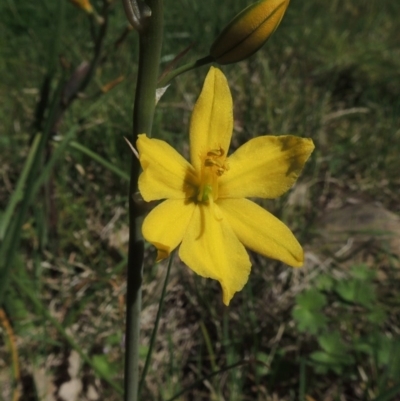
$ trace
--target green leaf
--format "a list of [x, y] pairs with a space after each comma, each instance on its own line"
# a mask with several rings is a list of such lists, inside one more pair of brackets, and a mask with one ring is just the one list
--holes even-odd
[[345, 366], [351, 365], [355, 363], [353, 356], [348, 351], [348, 347], [344, 342], [339, 332], [337, 330], [332, 332], [326, 333], [319, 335], [318, 342], [323, 351], [313, 352], [310, 356], [311, 360], [316, 363], [316, 373], [327, 373], [327, 371], [332, 370], [337, 374], [341, 374]]
[[292, 314], [293, 318], [297, 321], [298, 329], [303, 332], [308, 332], [312, 334], [317, 334], [317, 332], [325, 327], [327, 323], [327, 319], [321, 312], [309, 310], [301, 307], [297, 307], [297, 308], [293, 310]]
[[371, 356], [374, 355], [374, 348], [370, 343], [365, 341], [365, 339], [359, 338], [358, 339], [354, 341], [353, 348], [356, 352], [361, 352]]
[[261, 376], [268, 374], [270, 371], [269, 363], [270, 359], [270, 355], [265, 353], [266, 352], [257, 352], [256, 356], [256, 360], [259, 362], [256, 365], [256, 370], [258, 375]]
[[370, 267], [364, 264], [359, 264], [361, 265], [356, 265], [351, 268], [350, 271], [352, 276], [356, 279], [363, 281], [369, 281], [373, 280], [376, 276], [376, 271], [371, 269]]
[[115, 370], [111, 363], [108, 360], [107, 356], [105, 355], [94, 355], [92, 358], [93, 365], [106, 377], [110, 378], [112, 377]]
[[325, 365], [332, 365], [337, 364], [337, 362], [335, 358], [331, 355], [325, 352], [321, 351], [314, 351], [310, 356], [311, 359], [316, 362], [321, 363]]
[[354, 358], [350, 355], [343, 354], [339, 355], [336, 355], [321, 351], [315, 351], [310, 356], [311, 360], [317, 363], [316, 370], [317, 373], [325, 373], [329, 370], [333, 371], [337, 374], [341, 374], [345, 366], [350, 365], [354, 363]]
[[319, 276], [316, 281], [316, 286], [318, 290], [322, 290], [329, 291], [331, 290], [335, 282], [333, 278], [330, 276], [326, 274], [322, 274], [324, 275]]
[[122, 333], [119, 331], [115, 333], [110, 335], [105, 338], [105, 342], [109, 345], [113, 346], [121, 344]]
[[346, 351], [346, 346], [343, 341], [339, 332], [338, 331], [334, 331], [334, 332], [322, 334], [318, 337], [318, 342], [322, 349], [328, 353], [333, 354], [346, 354], [347, 350]]
[[310, 289], [296, 296], [296, 300], [297, 304], [302, 308], [314, 311], [318, 311], [326, 305], [327, 301], [325, 296], [321, 292], [316, 289]]
[[366, 343], [370, 344], [372, 350], [371, 355], [377, 357], [377, 362], [379, 367], [381, 367], [388, 364], [391, 356], [392, 346], [392, 339], [388, 337], [382, 333], [373, 333], [366, 338]]
[[310, 354], [310, 358], [312, 361], [320, 363], [325, 365], [329, 365], [331, 359], [329, 356], [329, 355], [322, 351], [315, 351]]
[[375, 300], [376, 296], [373, 285], [370, 283], [354, 279], [346, 281], [345, 280], [339, 281], [335, 289], [339, 296], [346, 301], [359, 304], [366, 307], [370, 307]]
[[371, 312], [367, 315], [367, 319], [372, 323], [377, 324], [375, 325], [380, 325], [385, 322], [387, 315], [386, 317], [386, 312], [381, 308], [379, 307], [377, 307], [370, 311]]

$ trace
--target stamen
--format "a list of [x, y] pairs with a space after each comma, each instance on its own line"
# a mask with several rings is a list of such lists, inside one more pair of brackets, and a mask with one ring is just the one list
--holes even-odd
[[[218, 198], [218, 178], [222, 176], [229, 168], [229, 167], [224, 156], [226, 151], [220, 147], [217, 149], [212, 149], [207, 152], [203, 160], [203, 166], [201, 176], [201, 183], [197, 197], [198, 202], [209, 202], [210, 204]], [[218, 215], [215, 217], [219, 219]]]
[[224, 167], [220, 167], [216, 169], [216, 173], [218, 176], [222, 176], [226, 169]]
[[211, 150], [207, 152], [207, 156], [222, 157], [225, 153], [225, 152], [221, 147], [218, 149]]
[[220, 166], [220, 164], [214, 160], [212, 159], [205, 159], [205, 166], [208, 167], [216, 166]]

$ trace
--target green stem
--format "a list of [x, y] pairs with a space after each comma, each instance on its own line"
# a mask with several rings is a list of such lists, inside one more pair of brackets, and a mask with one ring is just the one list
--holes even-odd
[[[140, 170], [140, 164], [136, 157], [132, 157], [129, 210], [130, 214], [130, 233], [128, 257], [127, 296], [126, 327], [125, 381], [125, 401], [138, 401], [139, 373], [139, 343], [141, 300], [141, 291], [144, 247], [142, 237], [140, 232], [141, 222], [140, 210], [134, 201], [132, 196], [138, 191], [138, 178]], [[155, 97], [160, 60], [162, 40], [163, 22], [163, 0], [148, 0], [147, 4], [151, 10], [151, 16], [144, 21], [143, 28], [139, 34], [139, 61], [136, 92], [133, 114], [133, 144], [136, 144], [137, 137], [141, 132], [151, 136], [153, 118], [155, 107]]]
[[203, 58], [202, 58], [190, 63], [188, 63], [170, 72], [164, 76], [158, 84], [157, 87], [162, 88], [168, 85], [170, 81], [171, 81], [178, 76], [183, 73], [196, 68], [212, 63], [214, 60], [211, 56], [207, 56]]
[[166, 274], [159, 303], [159, 306], [155, 322], [150, 341], [149, 348], [146, 358], [145, 364], [140, 381], [139, 386], [139, 396], [141, 393], [150, 364], [152, 353], [154, 346], [160, 320], [167, 286], [173, 257], [175, 252], [172, 252], [169, 257], [168, 265]]

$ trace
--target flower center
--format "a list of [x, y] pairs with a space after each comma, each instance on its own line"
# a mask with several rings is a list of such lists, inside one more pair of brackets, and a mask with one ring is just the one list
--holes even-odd
[[225, 152], [221, 147], [218, 149], [210, 149], [202, 159], [201, 182], [198, 194], [196, 199], [200, 202], [212, 202], [218, 199], [218, 178], [222, 176], [225, 171], [229, 170], [229, 167], [226, 161]]

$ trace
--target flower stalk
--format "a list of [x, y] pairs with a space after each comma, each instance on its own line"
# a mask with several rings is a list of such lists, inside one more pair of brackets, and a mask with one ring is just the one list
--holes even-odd
[[207, 56], [202, 58], [195, 61], [190, 62], [178, 68], [171, 71], [164, 76], [162, 77], [157, 86], [160, 88], [162, 88], [166, 86], [175, 78], [183, 73], [200, 67], [211, 63], [214, 61], [214, 58], [210, 56]]
[[[132, 157], [129, 206], [130, 220], [130, 232], [128, 258], [127, 296], [126, 329], [125, 378], [125, 401], [138, 401], [139, 375], [139, 335], [140, 329], [141, 291], [144, 247], [141, 232], [141, 210], [132, 197], [138, 190], [138, 180], [140, 169], [139, 161], [134, 156]], [[133, 113], [133, 133], [132, 142], [135, 143], [139, 134], [144, 132], [151, 135], [155, 105], [156, 86], [159, 69], [163, 28], [163, 0], [148, 0], [147, 4], [151, 12], [151, 16], [147, 18], [146, 22], [139, 32], [139, 60], [136, 91]]]

